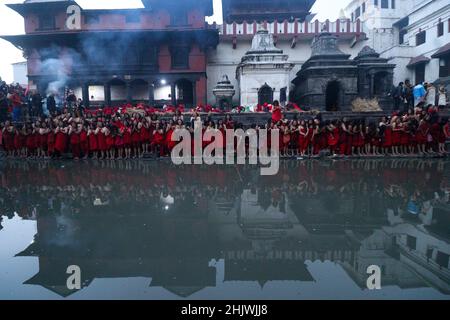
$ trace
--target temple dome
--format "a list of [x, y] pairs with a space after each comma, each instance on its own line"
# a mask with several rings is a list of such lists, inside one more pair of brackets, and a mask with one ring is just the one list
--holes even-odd
[[380, 56], [374, 49], [369, 46], [364, 46], [360, 52], [358, 53], [357, 58], [365, 58], [370, 57], [370, 58], [374, 57], [377, 58]]
[[246, 53], [249, 54], [256, 54], [273, 53], [277, 53], [282, 54], [283, 52], [284, 51], [275, 47], [273, 35], [269, 33], [267, 29], [262, 29], [257, 32], [253, 38], [251, 50]]

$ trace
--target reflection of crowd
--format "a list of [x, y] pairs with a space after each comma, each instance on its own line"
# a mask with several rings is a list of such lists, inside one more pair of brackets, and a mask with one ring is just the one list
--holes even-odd
[[364, 215], [364, 211], [377, 210], [382, 214], [386, 211], [383, 205], [398, 209], [410, 209], [414, 206], [420, 207], [423, 202], [436, 198], [436, 194], [447, 201], [450, 188], [449, 177], [444, 175], [450, 164], [442, 160], [377, 160], [373, 159], [336, 162], [282, 162], [279, 174], [272, 177], [260, 177], [255, 174], [255, 168], [251, 166], [226, 167], [218, 166], [191, 166], [179, 167], [166, 163], [151, 163], [143, 161], [131, 161], [119, 162], [111, 161], [97, 162], [88, 167], [78, 164], [70, 164], [65, 167], [57, 163], [6, 162], [0, 173], [0, 214], [12, 217], [15, 211], [23, 218], [32, 219], [39, 212], [96, 213], [106, 204], [109, 213], [131, 214], [167, 211], [181, 213], [207, 214], [210, 210], [208, 201], [233, 202], [242, 194], [242, 190], [249, 189], [258, 192], [258, 205], [267, 210], [268, 206], [278, 207], [281, 212], [285, 212], [286, 196], [290, 202], [293, 211], [305, 209], [307, 199], [319, 199], [330, 213], [335, 213], [346, 200], [353, 200], [359, 215]]

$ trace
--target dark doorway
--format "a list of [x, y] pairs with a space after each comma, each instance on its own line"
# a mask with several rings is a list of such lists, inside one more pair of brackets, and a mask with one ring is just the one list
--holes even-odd
[[146, 80], [136, 79], [138, 80], [134, 80], [131, 84], [131, 97], [133, 101], [138, 102], [144, 102], [149, 100], [149, 87], [148, 82], [144, 81]]
[[332, 81], [327, 84], [326, 93], [326, 111], [338, 111], [339, 109], [340, 88], [340, 83], [337, 81]]
[[258, 94], [258, 102], [261, 106], [262, 105], [266, 103], [271, 104], [273, 101], [273, 89], [266, 83], [259, 89]]
[[415, 67], [415, 80], [416, 84], [421, 83], [423, 83], [425, 80], [425, 63], [421, 63]]
[[385, 72], [379, 72], [375, 74], [374, 81], [374, 93], [372, 93], [376, 96], [380, 96], [386, 94], [389, 90], [390, 88], [387, 87], [387, 79], [386, 81], [388, 74]]
[[176, 82], [176, 87], [177, 91], [176, 100], [177, 104], [182, 104], [188, 107], [192, 107], [194, 103], [194, 98], [193, 85], [191, 81], [184, 79], [183, 79]]
[[285, 87], [280, 90], [280, 103], [282, 103], [282, 104], [286, 102], [287, 102], [287, 87]]

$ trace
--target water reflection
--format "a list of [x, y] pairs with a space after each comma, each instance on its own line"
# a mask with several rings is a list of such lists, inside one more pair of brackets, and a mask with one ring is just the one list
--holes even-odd
[[[36, 221], [37, 231], [33, 242], [15, 256], [20, 257], [38, 257], [39, 271], [23, 284], [41, 286], [64, 297], [74, 294], [66, 286], [68, 265], [79, 265], [83, 273], [83, 288], [89, 287], [94, 279], [143, 277], [151, 287], [163, 288], [180, 297], [189, 297], [206, 288], [217, 288], [219, 283], [236, 282], [257, 282], [262, 289], [269, 281], [297, 281], [308, 284], [317, 281], [308, 262], [330, 261], [339, 265], [357, 286], [364, 290], [367, 277], [366, 270], [370, 264], [380, 265], [383, 275], [383, 286], [394, 286], [404, 289], [430, 287], [444, 295], [450, 295], [450, 211], [449, 206], [450, 176], [450, 162], [443, 160], [353, 160], [339, 161], [283, 162], [280, 173], [273, 177], [261, 177], [257, 168], [249, 166], [196, 166], [176, 167], [164, 162], [118, 162], [58, 163], [11, 161], [3, 163], [0, 172], [0, 213], [5, 221], [17, 215], [26, 220]], [[333, 290], [333, 281], [325, 289]], [[219, 271], [217, 261], [223, 261]]]

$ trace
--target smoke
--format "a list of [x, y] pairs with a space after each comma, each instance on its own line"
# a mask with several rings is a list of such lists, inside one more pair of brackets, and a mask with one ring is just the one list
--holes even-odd
[[38, 52], [41, 58], [39, 69], [41, 74], [52, 79], [49, 83], [46, 89], [46, 95], [53, 94], [57, 95], [63, 93], [66, 86], [70, 79], [70, 75], [74, 61], [76, 61], [80, 56], [78, 52], [72, 49], [67, 48], [63, 48], [56, 46], [51, 46], [53, 47], [43, 49]]
[[80, 84], [73, 81], [79, 75], [81, 79], [85, 78], [85, 74], [92, 76], [96, 74], [106, 74], [113, 75], [123, 73], [123, 66], [138, 66], [144, 64], [150, 64], [157, 63], [157, 47], [152, 43], [146, 42], [141, 33], [103, 32], [91, 33], [79, 37], [72, 48], [56, 46], [56, 45], [38, 51], [40, 58], [39, 70], [41, 75], [48, 77], [50, 81], [45, 91], [47, 95], [53, 93], [56, 95], [62, 95], [66, 87]]
[[61, 60], [57, 59], [48, 59], [43, 61], [41, 65], [41, 71], [49, 74], [56, 75], [57, 80], [50, 82], [46, 90], [46, 94], [48, 95], [52, 93], [56, 94], [60, 93], [62, 89], [64, 89], [69, 78], [64, 64]]

